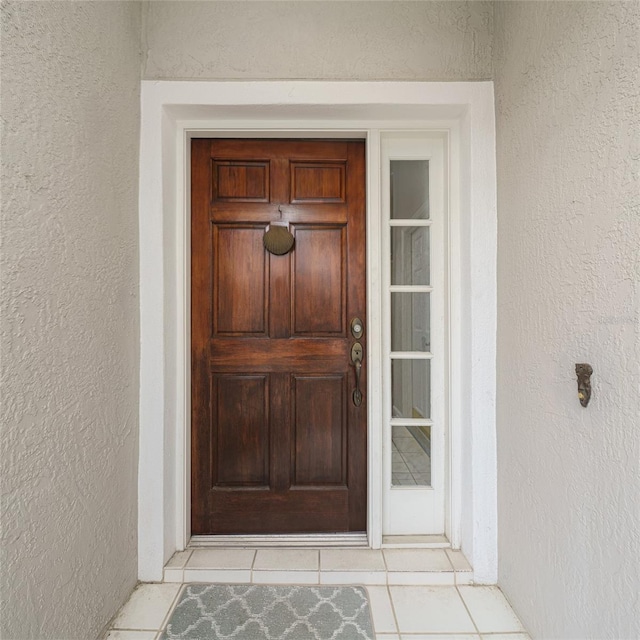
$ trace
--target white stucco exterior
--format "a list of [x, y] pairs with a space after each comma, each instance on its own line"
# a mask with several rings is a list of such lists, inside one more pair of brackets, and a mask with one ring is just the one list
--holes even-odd
[[243, 0], [241, 5], [236, 2], [147, 2], [144, 8], [144, 39], [147, 48], [142, 78], [150, 80], [316, 80], [464, 81], [491, 79], [491, 57], [493, 4], [486, 1], [371, 2], [351, 1], [328, 2], [308, 1], [268, 2]]
[[137, 167], [139, 127], [140, 6], [129, 2], [30, 3], [2, 3], [2, 197], [1, 300], [2, 390], [1, 427], [2, 548], [0, 635], [4, 638], [95, 638], [130, 593], [137, 580], [138, 359], [138, 308]]
[[[638, 396], [640, 385], [640, 5], [636, 3], [512, 3], [496, 3], [495, 64], [498, 146], [498, 362], [499, 583], [534, 638], [640, 638], [640, 414]], [[575, 362], [593, 365], [593, 396], [587, 409], [578, 404]]]

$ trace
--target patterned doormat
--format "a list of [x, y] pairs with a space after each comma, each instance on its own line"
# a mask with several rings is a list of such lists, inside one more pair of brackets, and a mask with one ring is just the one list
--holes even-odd
[[191, 640], [373, 640], [374, 636], [367, 593], [363, 587], [238, 585], [210, 584], [195, 584], [186, 586], [162, 636], [162, 640], [186, 639]]

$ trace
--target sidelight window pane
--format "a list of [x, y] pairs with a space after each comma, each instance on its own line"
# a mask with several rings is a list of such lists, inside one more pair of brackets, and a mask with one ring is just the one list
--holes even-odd
[[394, 418], [430, 418], [431, 406], [430, 361], [421, 359], [393, 359], [392, 364], [392, 409]]
[[431, 486], [431, 427], [427, 426], [392, 426], [392, 486]]
[[429, 160], [391, 160], [390, 165], [390, 191], [391, 201], [390, 205], [391, 219], [429, 219]]
[[391, 227], [391, 285], [430, 285], [430, 227], [402, 226], [400, 227]]
[[430, 352], [430, 293], [419, 293], [393, 292], [391, 296], [391, 351], [413, 351]]

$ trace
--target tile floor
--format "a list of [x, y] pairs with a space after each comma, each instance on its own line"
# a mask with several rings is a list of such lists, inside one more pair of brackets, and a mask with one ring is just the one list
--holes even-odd
[[359, 548], [341, 549], [245, 549], [211, 548], [190, 550], [175, 554], [167, 564], [164, 573], [164, 582], [217, 582], [267, 584], [334, 584], [458, 586], [471, 584], [473, 576], [472, 569], [461, 552], [448, 549], [393, 549], [375, 550]]
[[364, 584], [369, 594], [375, 631], [377, 640], [530, 640], [526, 632], [499, 589], [491, 586], [472, 586], [470, 568], [462, 553], [443, 549], [387, 549], [383, 551], [364, 549], [195, 549], [175, 554], [165, 567], [165, 583], [148, 583], [139, 585], [114, 620], [105, 640], [158, 640], [176, 604], [184, 582], [235, 582], [285, 584]]

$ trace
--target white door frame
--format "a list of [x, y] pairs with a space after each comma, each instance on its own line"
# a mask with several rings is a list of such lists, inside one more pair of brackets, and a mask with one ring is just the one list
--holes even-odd
[[381, 546], [382, 447], [381, 402], [381, 337], [380, 210], [380, 130], [435, 129], [449, 132], [451, 189], [450, 258], [451, 304], [449, 455], [450, 464], [447, 533], [454, 547], [461, 547], [473, 564], [475, 582], [494, 583], [497, 577], [497, 538], [495, 416], [496, 235], [495, 131], [492, 83], [296, 82], [208, 82], [142, 81], [141, 100], [140, 194], [139, 203], [140, 260], [140, 448], [138, 486], [139, 580], [161, 581], [164, 562], [188, 541], [189, 346], [188, 137], [196, 135], [282, 136], [331, 137], [367, 137], [367, 237], [369, 365], [369, 469], [368, 532], [370, 547]]
[[[420, 130], [382, 132], [381, 139], [380, 185], [382, 196], [382, 253], [380, 263], [384, 270], [382, 275], [383, 347], [383, 368], [382, 415], [387, 417], [383, 424], [384, 444], [382, 509], [383, 513], [383, 534], [394, 535], [438, 534], [444, 531], [454, 547], [459, 543], [459, 515], [446, 499], [459, 482], [459, 476], [448, 473], [451, 467], [450, 426], [449, 387], [455, 397], [460, 395], [460, 390], [451, 385], [448, 357], [450, 344], [455, 350], [460, 339], [460, 327], [448, 321], [450, 296], [448, 256], [450, 245], [460, 243], [458, 238], [450, 239], [449, 219], [459, 219], [459, 210], [450, 211], [449, 194], [454, 191], [452, 184], [460, 181], [455, 169], [452, 181], [448, 174], [450, 166], [458, 165], [458, 131], [454, 124], [448, 131]], [[393, 337], [391, 259], [391, 229], [407, 229], [408, 218], [412, 225], [429, 225], [409, 228], [429, 231], [427, 259], [430, 265], [429, 292], [429, 312], [421, 319], [427, 321], [431, 338], [429, 350], [422, 344], [416, 348], [412, 331], [414, 322], [413, 311], [403, 314], [402, 333], [411, 336], [411, 348], [392, 348]], [[393, 362], [403, 364], [404, 374], [418, 362], [429, 366], [421, 385], [429, 388], [430, 408], [426, 411], [422, 406], [422, 420], [428, 420], [430, 427], [430, 486], [394, 485], [392, 481], [392, 435], [396, 425], [404, 428], [412, 417], [414, 389], [404, 388], [396, 406], [391, 371]], [[395, 159], [428, 161], [428, 215], [422, 217], [404, 216], [391, 221], [391, 162]], [[455, 161], [447, 162], [452, 151]], [[406, 413], [395, 413], [400, 406]], [[394, 350], [399, 358], [391, 360]], [[403, 291], [416, 291], [411, 287]], [[395, 285], [410, 284], [404, 281]], [[460, 429], [455, 423], [453, 429]]]

